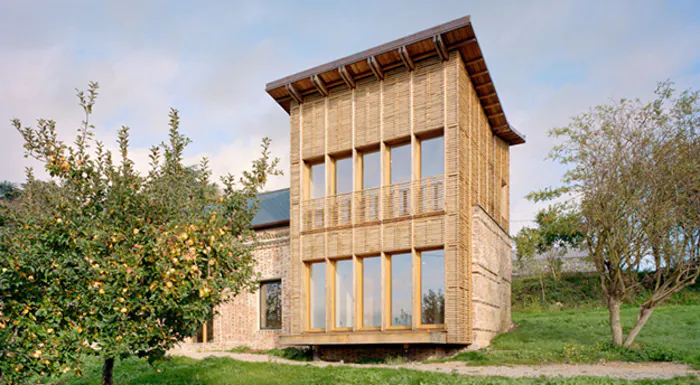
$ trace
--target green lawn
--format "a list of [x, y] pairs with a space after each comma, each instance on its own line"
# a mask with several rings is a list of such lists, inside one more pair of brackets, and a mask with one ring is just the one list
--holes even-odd
[[[115, 385], [215, 385], [238, 384], [354, 384], [370, 385], [381, 384], [446, 384], [545, 384], [549, 385], [568, 384], [592, 385], [597, 384], [642, 384], [646, 385], [667, 384], [697, 384], [697, 378], [679, 378], [672, 380], [654, 380], [636, 381], [614, 380], [607, 378], [578, 377], [567, 379], [558, 378], [548, 379], [510, 379], [499, 377], [472, 377], [406, 370], [341, 367], [327, 367], [297, 366], [269, 363], [247, 363], [225, 358], [208, 358], [200, 361], [179, 357], [175, 357], [156, 365], [160, 372], [149, 366], [145, 360], [131, 359], [118, 362], [115, 368]], [[83, 377], [66, 378], [64, 384], [77, 385], [99, 384], [100, 375], [98, 362], [91, 362]]]
[[[530, 364], [546, 362], [596, 362], [601, 360], [616, 361], [668, 361], [683, 362], [693, 365], [696, 369], [700, 369], [700, 305], [672, 305], [658, 308], [654, 313], [638, 337], [632, 349], [617, 348], [609, 345], [610, 337], [607, 309], [571, 310], [547, 312], [513, 313], [513, 321], [519, 326], [516, 330], [497, 337], [489, 349], [459, 354], [456, 358], [479, 365], [508, 364]], [[637, 307], [627, 307], [622, 310], [623, 326], [626, 332], [632, 327], [637, 315]]]

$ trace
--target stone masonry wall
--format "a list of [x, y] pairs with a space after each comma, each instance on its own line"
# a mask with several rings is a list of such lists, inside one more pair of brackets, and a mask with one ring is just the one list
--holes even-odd
[[473, 275], [472, 288], [472, 298], [474, 313], [473, 325], [474, 339], [470, 349], [478, 349], [489, 345], [491, 340], [498, 334], [507, 331], [511, 325], [511, 281], [512, 267], [511, 263], [512, 247], [512, 241], [509, 235], [478, 205], [473, 207], [472, 226], [473, 245], [472, 268]]

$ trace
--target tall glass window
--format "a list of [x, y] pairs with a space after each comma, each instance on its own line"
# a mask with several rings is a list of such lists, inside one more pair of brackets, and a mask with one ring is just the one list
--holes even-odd
[[319, 163], [317, 164], [312, 164], [310, 167], [310, 181], [309, 185], [310, 199], [321, 198], [325, 196], [325, 163]]
[[396, 254], [391, 256], [391, 326], [410, 326], [412, 323], [412, 256], [409, 252], [405, 254]]
[[380, 153], [377, 149], [376, 151], [364, 152], [362, 156], [363, 175], [363, 189], [370, 189], [379, 187], [381, 182], [381, 170]]
[[310, 300], [310, 327], [313, 329], [325, 329], [326, 309], [325, 310], [326, 299], [326, 266], [325, 262], [311, 263], [309, 272], [310, 288], [309, 298]]
[[335, 194], [342, 194], [349, 193], [353, 191], [353, 176], [352, 157], [345, 157], [347, 158], [336, 159], [335, 164], [336, 169], [335, 172]]
[[381, 280], [381, 257], [367, 257], [362, 260], [362, 278], [363, 310], [363, 327], [377, 327], [381, 326]]
[[281, 328], [282, 308], [281, 303], [282, 299], [281, 292], [281, 280], [276, 280], [272, 281], [260, 282], [260, 325], [261, 329], [277, 329]]
[[445, 324], [445, 275], [444, 250], [434, 250], [421, 252], [421, 324]]
[[422, 140], [420, 144], [421, 156], [421, 178], [426, 178], [434, 176], [443, 175], [444, 173], [444, 136], [440, 136], [434, 138]]
[[353, 315], [353, 260], [340, 260], [335, 263], [335, 328], [345, 328], [354, 326], [352, 321]]
[[411, 181], [411, 143], [406, 144], [392, 146], [390, 155], [391, 159], [391, 167], [390, 172], [391, 184], [394, 184]]

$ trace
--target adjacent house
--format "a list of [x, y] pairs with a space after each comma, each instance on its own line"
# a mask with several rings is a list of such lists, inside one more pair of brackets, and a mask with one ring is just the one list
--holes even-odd
[[195, 340], [220, 348], [244, 346], [260, 349], [287, 346], [312, 346], [322, 359], [337, 360], [399, 353], [414, 358], [443, 354], [467, 347], [482, 347], [510, 326], [512, 240], [509, 235], [509, 147], [524, 143], [524, 137], [510, 127], [468, 16], [269, 83], [265, 90], [290, 115], [290, 188], [261, 195], [261, 210], [254, 222], [263, 239], [256, 253], [262, 279], [258, 293], [241, 295], [219, 309], [219, 313]]

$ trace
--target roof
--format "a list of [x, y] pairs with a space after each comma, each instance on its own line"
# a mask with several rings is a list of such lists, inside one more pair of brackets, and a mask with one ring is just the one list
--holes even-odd
[[262, 193], [258, 195], [259, 205], [258, 211], [251, 223], [252, 227], [257, 229], [281, 226], [287, 226], [290, 219], [290, 191], [288, 188]]
[[354, 87], [358, 80], [374, 76], [378, 78], [383, 77], [383, 73], [394, 68], [405, 66], [411, 70], [414, 62], [436, 56], [446, 59], [451, 51], [458, 51], [464, 63], [494, 133], [511, 145], [525, 143], [525, 137], [514, 129], [508, 122], [479, 45], [469, 15], [369, 49], [280, 79], [266, 84], [266, 91], [289, 113], [292, 100], [302, 103], [306, 96], [317, 93], [325, 96], [336, 91]]

